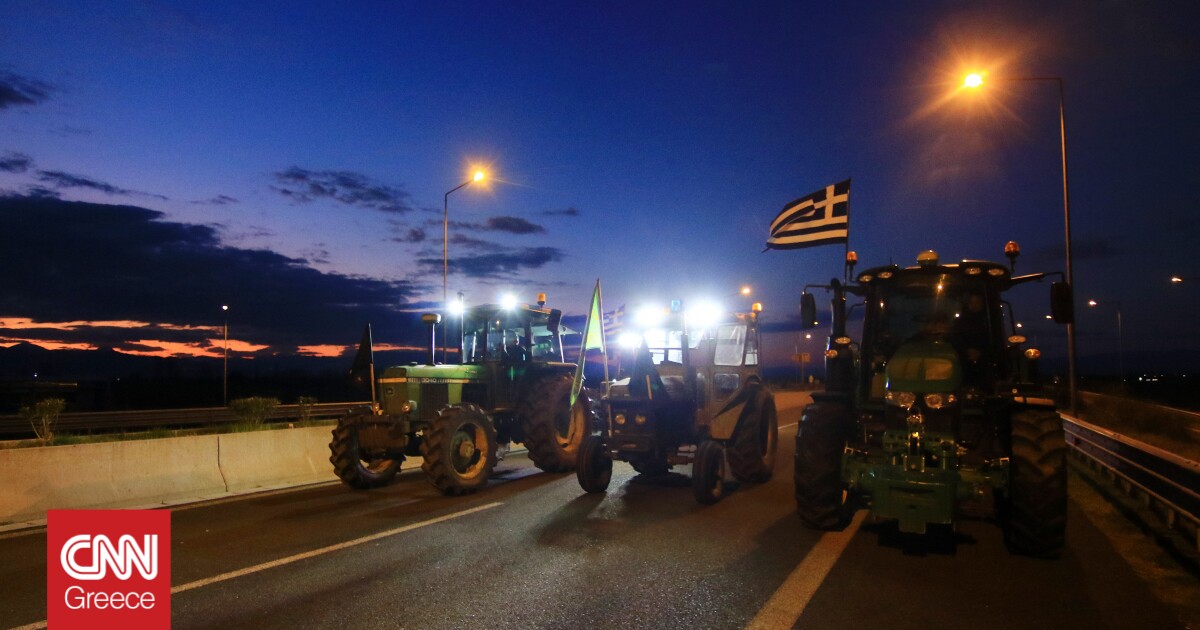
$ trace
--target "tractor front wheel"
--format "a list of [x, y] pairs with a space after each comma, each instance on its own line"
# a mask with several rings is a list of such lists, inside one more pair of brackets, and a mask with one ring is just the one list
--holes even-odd
[[725, 480], [725, 449], [721, 443], [711, 440], [705, 440], [697, 448], [693, 466], [693, 476], [692, 483], [695, 499], [700, 503], [706, 505], [714, 504], [722, 499], [726, 495]]
[[728, 453], [729, 465], [734, 476], [740, 481], [760, 483], [768, 481], [772, 477], [776, 457], [778, 438], [778, 426], [777, 413], [773, 395], [764, 388], [759, 387], [753, 393], [744, 410], [733, 437]]
[[445, 495], [460, 495], [474, 492], [485, 485], [497, 462], [497, 439], [495, 427], [487, 414], [473, 403], [443, 408], [433, 420], [426, 432], [422, 442], [423, 470], [431, 483]]
[[575, 468], [578, 450], [591, 423], [592, 406], [586, 392], [582, 390], [573, 407], [570, 401], [572, 378], [566, 374], [544, 378], [534, 383], [524, 397], [518, 414], [524, 422], [525, 442], [529, 457], [538, 468], [547, 472], [566, 472]]
[[578, 453], [578, 464], [576, 468], [577, 479], [582, 489], [589, 493], [605, 492], [610, 484], [613, 464], [611, 459], [605, 452], [605, 446], [603, 438], [597, 435], [589, 435], [584, 438]]
[[1000, 512], [1006, 543], [1012, 552], [1033, 557], [1051, 558], [1059, 556], [1065, 544], [1067, 500], [1066, 446], [1062, 421], [1058, 414], [1050, 410], [1026, 410], [1013, 414], [1012, 420], [1010, 484], [1007, 497], [1001, 501]]
[[825, 530], [835, 529], [841, 524], [844, 486], [841, 476], [841, 461], [844, 444], [843, 428], [848, 420], [849, 412], [847, 406], [839, 402], [819, 401], [810, 404], [804, 409], [796, 439], [794, 489], [798, 515], [809, 528]]
[[402, 455], [392, 457], [380, 451], [367, 450], [360, 447], [358, 436], [358, 418], [372, 415], [369, 409], [355, 409], [342, 418], [332, 432], [332, 439], [329, 446], [331, 453], [329, 460], [333, 465], [335, 474], [347, 485], [356, 489], [369, 489], [389, 485], [398, 472], [404, 459]]

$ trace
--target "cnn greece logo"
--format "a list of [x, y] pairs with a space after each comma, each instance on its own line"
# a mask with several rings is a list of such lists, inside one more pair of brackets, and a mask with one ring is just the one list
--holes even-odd
[[157, 510], [92, 510], [88, 511], [55, 510], [48, 512], [47, 543], [47, 621], [51, 628], [170, 628], [170, 512]]
[[[106, 535], [94, 535], [81, 534], [70, 538], [62, 548], [60, 560], [64, 571], [70, 576], [78, 580], [99, 580], [104, 579], [110, 566], [118, 579], [129, 580], [135, 567], [145, 580], [154, 580], [157, 576], [158, 570], [157, 535], [152, 534], [143, 536], [143, 544], [139, 547], [131, 535], [122, 535], [115, 546]], [[77, 559], [77, 554], [82, 550], [91, 550], [91, 564], [81, 565]]]

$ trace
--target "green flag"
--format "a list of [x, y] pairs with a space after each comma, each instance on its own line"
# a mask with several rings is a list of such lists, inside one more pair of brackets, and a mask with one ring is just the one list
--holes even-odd
[[601, 290], [599, 278], [597, 280], [589, 312], [585, 325], [581, 349], [571, 393], [571, 405], [574, 405], [583, 386], [587, 350], [598, 349], [604, 354], [605, 380], [608, 381], [607, 355], [603, 329]]

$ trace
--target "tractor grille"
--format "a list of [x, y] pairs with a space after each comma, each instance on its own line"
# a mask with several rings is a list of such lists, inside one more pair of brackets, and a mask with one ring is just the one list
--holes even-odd
[[448, 404], [448, 385], [443, 383], [424, 383], [420, 385], [420, 417], [424, 420], [430, 420], [436, 416], [437, 412]]

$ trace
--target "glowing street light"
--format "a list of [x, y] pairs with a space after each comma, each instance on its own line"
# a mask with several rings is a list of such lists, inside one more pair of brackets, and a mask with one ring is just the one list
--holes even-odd
[[[1068, 285], [1074, 290], [1071, 245], [1070, 214], [1067, 151], [1067, 143], [1065, 129], [1065, 93], [1064, 80], [1060, 77], [1001, 77], [1000, 81], [1025, 82], [1057, 82], [1059, 93], [1059, 102], [1062, 177], [1064, 208], [1064, 230], [1065, 234], [1066, 280]], [[1072, 414], [1077, 413], [1076, 358], [1076, 339], [1074, 322], [1067, 322], [1068, 351], [1068, 378], [1070, 409]], [[973, 72], [965, 76], [962, 87], [968, 89], [978, 89], [984, 86], [984, 78], [987, 72]]]
[[[485, 172], [477, 169], [471, 178], [459, 185], [446, 192], [444, 196], [443, 239], [443, 305], [449, 310], [448, 297], [448, 198], [450, 194], [470, 184], [484, 181], [486, 176]], [[446, 359], [445, 329], [443, 329], [443, 359]]]

